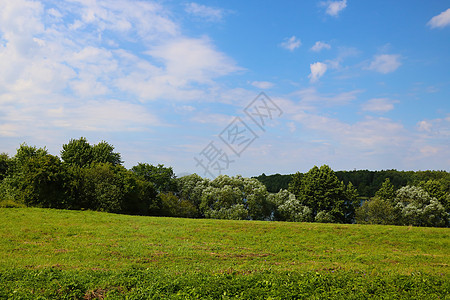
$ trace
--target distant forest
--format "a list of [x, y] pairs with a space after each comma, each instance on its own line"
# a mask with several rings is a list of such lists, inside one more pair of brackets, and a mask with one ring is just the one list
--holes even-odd
[[[370, 198], [375, 196], [375, 194], [380, 188], [385, 180], [388, 178], [396, 190], [404, 186], [411, 185], [416, 185], [423, 181], [436, 180], [440, 180], [446, 182], [448, 187], [448, 192], [450, 192], [450, 173], [445, 171], [408, 171], [386, 170], [377, 171], [361, 170], [356, 170], [352, 171], [336, 171], [334, 172], [340, 181], [347, 185], [350, 181], [357, 190], [360, 197], [363, 198]], [[276, 193], [282, 190], [289, 188], [289, 184], [292, 180], [294, 174], [281, 175], [281, 174], [266, 175], [263, 173], [262, 175], [254, 177], [264, 184], [270, 193]], [[297, 174], [302, 175], [302, 173]]]

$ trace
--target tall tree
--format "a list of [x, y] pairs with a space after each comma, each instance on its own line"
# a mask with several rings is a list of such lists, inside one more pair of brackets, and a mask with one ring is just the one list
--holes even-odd
[[317, 221], [330, 222], [337, 222], [341, 223], [349, 220], [345, 217], [352, 215], [354, 189], [347, 191], [344, 184], [338, 180], [337, 176], [329, 166], [324, 165], [319, 168], [315, 166], [300, 178], [296, 180], [295, 175], [289, 189], [296, 197], [300, 202], [300, 204], [309, 207], [312, 211], [313, 216]]
[[86, 138], [82, 137], [78, 139], [71, 139], [68, 144], [63, 144], [61, 152], [61, 159], [66, 163], [70, 165], [74, 165], [84, 167], [90, 164], [93, 160], [92, 146], [87, 142]]
[[67, 164], [72, 165], [76, 165], [82, 167], [88, 166], [90, 164], [95, 162], [100, 163], [109, 163], [113, 165], [120, 165], [122, 162], [120, 153], [114, 152], [114, 147], [107, 142], [103, 141], [95, 145], [89, 144], [86, 138], [82, 137], [78, 139], [71, 139], [68, 144], [64, 144], [61, 153], [61, 157], [63, 161]]
[[375, 194], [375, 196], [382, 200], [392, 203], [396, 195], [394, 187], [395, 186], [391, 183], [389, 178], [386, 178], [384, 182], [382, 184], [380, 188]]
[[137, 165], [132, 167], [131, 171], [135, 173], [138, 176], [147, 181], [152, 182], [155, 186], [158, 193], [172, 192], [176, 191], [176, 186], [175, 175], [173, 171], [172, 167], [166, 167], [162, 164], [158, 164], [157, 167], [147, 163], [140, 163]]
[[14, 197], [17, 202], [22, 203], [28, 206], [33, 206], [57, 208], [65, 208], [65, 201], [63, 185], [64, 175], [60, 159], [57, 157], [49, 154], [45, 148], [39, 148], [22, 144], [17, 151], [17, 153], [12, 160], [12, 171], [8, 182], [14, 190]]

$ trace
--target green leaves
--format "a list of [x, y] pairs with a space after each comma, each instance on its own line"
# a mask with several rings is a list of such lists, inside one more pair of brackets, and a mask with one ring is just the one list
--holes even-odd
[[356, 189], [350, 184], [346, 187], [343, 183], [339, 181], [336, 175], [329, 166], [324, 165], [319, 168], [315, 166], [303, 176], [299, 173], [295, 174], [293, 179], [289, 187], [289, 191], [293, 193], [301, 204], [311, 209], [313, 218], [320, 222], [325, 222], [352, 223], [357, 195]]
[[119, 165], [122, 163], [120, 154], [113, 152], [114, 148], [113, 146], [104, 141], [101, 142], [96, 145], [90, 145], [84, 137], [77, 139], [71, 139], [68, 144], [64, 144], [61, 153], [61, 157], [63, 161], [67, 164], [72, 165], [76, 165], [82, 167], [88, 166], [92, 163], [109, 163], [113, 165]]

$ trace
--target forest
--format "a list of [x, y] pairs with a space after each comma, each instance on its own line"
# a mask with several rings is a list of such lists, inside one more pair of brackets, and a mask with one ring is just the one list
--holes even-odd
[[90, 210], [124, 214], [176, 217], [303, 222], [380, 224], [449, 227], [450, 199], [450, 174], [445, 171], [398, 171], [394, 170], [378, 171], [359, 170], [351, 171], [334, 171], [327, 165], [312, 167], [308, 172], [289, 175], [262, 175], [250, 178], [222, 175], [212, 180], [194, 174], [177, 178], [171, 167], [141, 163], [129, 169], [124, 168], [120, 153], [114, 152], [114, 147], [105, 141], [90, 145], [86, 138], [81, 137], [64, 144], [59, 156], [51, 155], [46, 149], [22, 144], [13, 157], [3, 152], [0, 156], [0, 207], [35, 207], [77, 210]]

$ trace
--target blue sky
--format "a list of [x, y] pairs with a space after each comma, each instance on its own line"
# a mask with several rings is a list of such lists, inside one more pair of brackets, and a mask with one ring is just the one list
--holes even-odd
[[[96, 0], [37, 1], [0, 1], [0, 151], [13, 155], [21, 142], [47, 148], [53, 154], [58, 155], [62, 145], [72, 138], [86, 137], [91, 144], [104, 140], [114, 145], [128, 167], [143, 162], [172, 166], [177, 174], [192, 173], [210, 176], [196, 161], [202, 160], [214, 177], [220, 168], [223, 174], [251, 176], [262, 174], [305, 172], [315, 165], [329, 164], [334, 170], [370, 169], [427, 170], [450, 170], [450, 3], [446, 1], [167, 1]], [[264, 126], [260, 127], [244, 112], [246, 107], [262, 107], [261, 102], [280, 109], [271, 115], [266, 114]], [[262, 91], [270, 98], [256, 98]], [[233, 153], [233, 144], [240, 146], [239, 151]], [[230, 135], [232, 129], [243, 136]]]

